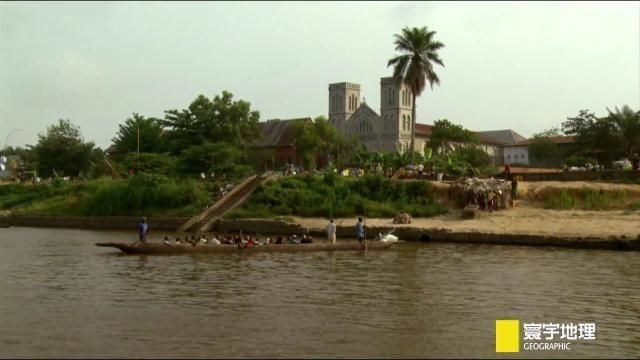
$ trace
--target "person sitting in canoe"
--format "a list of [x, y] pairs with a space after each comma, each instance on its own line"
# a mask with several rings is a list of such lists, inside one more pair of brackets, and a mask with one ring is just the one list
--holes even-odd
[[221, 245], [221, 241], [218, 240], [215, 235], [214, 235], [211, 240], [211, 244], [215, 246], [217, 246]]
[[306, 244], [314, 242], [313, 241], [310, 235], [303, 234], [303, 236], [301, 242], [302, 244]]
[[139, 241], [146, 243], [148, 231], [149, 231], [148, 226], [146, 222], [146, 217], [143, 217], [138, 225], [137, 229], [139, 237]]
[[289, 238], [287, 241], [288, 244], [300, 244], [300, 241], [295, 234], [290, 237]]
[[200, 243], [205, 244], [207, 244], [208, 241], [205, 235], [201, 235], [200, 240], [199, 239]]
[[180, 237], [176, 237], [175, 242], [175, 243], [179, 245], [181, 242]]
[[168, 236], [165, 236], [164, 239], [164, 244], [168, 246], [171, 246], [171, 243]]

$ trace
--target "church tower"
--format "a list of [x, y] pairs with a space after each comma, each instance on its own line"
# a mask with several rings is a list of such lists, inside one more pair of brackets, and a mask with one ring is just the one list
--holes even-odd
[[349, 117], [356, 111], [360, 104], [360, 85], [358, 84], [346, 82], [329, 84], [329, 122], [338, 129], [341, 129], [344, 125]]
[[405, 152], [409, 149], [411, 137], [411, 127], [413, 122], [412, 115], [412, 94], [409, 88], [403, 83], [397, 83], [393, 77], [383, 77], [380, 82], [381, 86], [380, 105], [380, 112], [382, 120], [382, 135], [388, 147], [384, 150]]

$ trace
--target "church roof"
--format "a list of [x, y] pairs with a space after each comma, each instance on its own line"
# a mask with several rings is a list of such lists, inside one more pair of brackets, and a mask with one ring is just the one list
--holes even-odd
[[[570, 144], [575, 142], [576, 140], [576, 136], [556, 136], [552, 137], [549, 137], [548, 140], [556, 144]], [[533, 144], [536, 140], [532, 138], [530, 139], [526, 139], [513, 144], [505, 145], [510, 147], [519, 146], [524, 146]]]
[[258, 123], [259, 130], [261, 135], [259, 139], [255, 140], [251, 145], [258, 147], [268, 147], [289, 146], [293, 145], [294, 141], [292, 126], [296, 121], [312, 121], [311, 118], [307, 118], [285, 119], [287, 120], [277, 119], [273, 119]]
[[484, 132], [474, 132], [478, 139], [481, 144], [494, 145], [503, 145], [507, 144], [504, 141], [500, 140], [488, 135]]
[[510, 129], [503, 129], [505, 130], [482, 131], [477, 133], [480, 133], [486, 135], [505, 144], [514, 144], [526, 140], [526, 138], [521, 135]]
[[431, 125], [430, 125], [418, 123], [415, 124], [416, 128], [415, 130], [416, 136], [420, 136], [429, 137], [431, 136], [433, 126]]

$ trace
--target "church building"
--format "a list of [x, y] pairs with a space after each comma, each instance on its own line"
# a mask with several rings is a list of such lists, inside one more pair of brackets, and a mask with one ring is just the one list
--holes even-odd
[[[360, 100], [360, 85], [348, 82], [329, 84], [329, 122], [337, 128], [339, 132], [348, 137], [356, 136], [362, 142], [369, 151], [399, 152], [403, 153], [409, 150], [411, 141], [412, 113], [413, 92], [403, 83], [398, 83], [391, 77], [383, 77], [380, 81], [380, 114], [368, 106], [364, 100]], [[490, 157], [492, 164], [497, 165], [503, 164], [501, 145], [508, 143], [490, 136], [497, 131], [489, 132], [475, 132], [480, 142], [480, 146]], [[432, 125], [416, 123], [414, 151], [422, 153], [431, 135]]]
[[[380, 83], [380, 114], [369, 107], [364, 100], [360, 102], [360, 85], [347, 82], [329, 84], [329, 120], [341, 133], [349, 137], [354, 135], [359, 138], [369, 151], [405, 152], [410, 148], [412, 119], [412, 93], [406, 85], [396, 83], [392, 77], [383, 77]], [[422, 152], [431, 129], [429, 125], [417, 124], [416, 131], [415, 150]]]

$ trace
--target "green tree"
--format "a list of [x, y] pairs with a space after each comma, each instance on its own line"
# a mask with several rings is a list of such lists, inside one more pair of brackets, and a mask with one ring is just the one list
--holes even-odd
[[622, 146], [628, 157], [630, 157], [640, 149], [640, 111], [633, 111], [628, 105], [624, 105], [620, 110], [617, 106], [614, 112], [607, 108], [608, 114], [609, 112], [607, 119], [614, 125], [615, 129], [622, 141]]
[[474, 133], [460, 125], [451, 123], [448, 119], [443, 119], [434, 121], [434, 124], [431, 136], [427, 145], [431, 148], [434, 153], [449, 153], [454, 147], [458, 147], [461, 145], [474, 145], [478, 143], [478, 138]]
[[[345, 146], [348, 142], [324, 116], [318, 116], [311, 122], [300, 120], [294, 123], [292, 129], [295, 141], [297, 153], [301, 156], [305, 168], [313, 168], [316, 166], [315, 161], [316, 157], [330, 155], [338, 159], [338, 151], [345, 151]], [[339, 149], [342, 144], [342, 150]]]
[[130, 151], [125, 157], [121, 163], [124, 168], [128, 170], [131, 169], [135, 169], [140, 172], [152, 173], [155, 174], [170, 175], [175, 172], [177, 158], [164, 153], [142, 153], [138, 154]]
[[51, 175], [76, 177], [81, 173], [86, 173], [90, 166], [90, 160], [94, 146], [94, 142], [85, 142], [81, 136], [80, 129], [69, 120], [60, 119], [57, 123], [47, 128], [46, 134], [38, 134], [38, 143], [32, 148], [36, 155], [38, 175], [42, 177], [50, 177]]
[[259, 112], [251, 110], [250, 103], [243, 100], [234, 101], [231, 92], [223, 91], [222, 95], [217, 95], [211, 100], [201, 94], [189, 105], [189, 109], [165, 111], [165, 119], [159, 123], [172, 130], [168, 136], [172, 154], [178, 154], [190, 146], [201, 145], [206, 141], [212, 143], [225, 142], [235, 146], [243, 147], [245, 143], [259, 135], [258, 123], [259, 119]]
[[434, 63], [444, 67], [444, 65], [438, 54], [438, 50], [445, 46], [443, 43], [434, 40], [435, 31], [429, 31], [427, 27], [413, 28], [405, 27], [400, 34], [395, 34], [395, 50], [403, 53], [387, 61], [389, 66], [394, 66], [394, 77], [396, 81], [405, 83], [413, 95], [412, 97], [411, 140], [410, 147], [412, 155], [414, 151], [416, 115], [416, 97], [421, 95], [425, 88], [427, 81], [432, 89], [434, 84], [439, 85], [440, 81], [438, 76], [434, 70]]
[[320, 148], [322, 141], [314, 124], [314, 123], [303, 120], [297, 120], [292, 125], [292, 129], [296, 151], [296, 152], [301, 159], [304, 167], [308, 169], [315, 167], [315, 158], [319, 148]]
[[138, 151], [138, 134], [140, 147], [138, 152], [145, 153], [158, 153], [166, 150], [165, 142], [161, 138], [163, 129], [158, 119], [152, 118], [146, 118], [134, 112], [132, 117], [127, 119], [124, 123], [119, 125], [119, 129], [116, 135], [112, 140], [119, 153], [124, 156], [126, 153]]
[[232, 144], [221, 142], [213, 143], [206, 141], [202, 144], [192, 146], [183, 151], [178, 160], [178, 167], [183, 173], [190, 174], [198, 174], [202, 172], [208, 175], [214, 171], [217, 177], [224, 175], [228, 178], [233, 178], [243, 176], [250, 170], [250, 166], [242, 165], [247, 163], [247, 155], [244, 149]]
[[597, 157], [600, 162], [608, 163], [625, 152], [624, 142], [615, 122], [610, 118], [599, 118], [593, 113], [588, 110], [581, 110], [577, 116], [572, 118], [567, 118], [567, 121], [562, 123], [562, 129], [565, 134], [576, 138], [574, 148], [571, 152], [575, 155], [592, 155]]
[[533, 140], [529, 147], [529, 154], [531, 158], [535, 158], [541, 160], [557, 157], [562, 155], [562, 151], [557, 144], [552, 138], [561, 136], [561, 131], [557, 128], [552, 128], [533, 135]]

